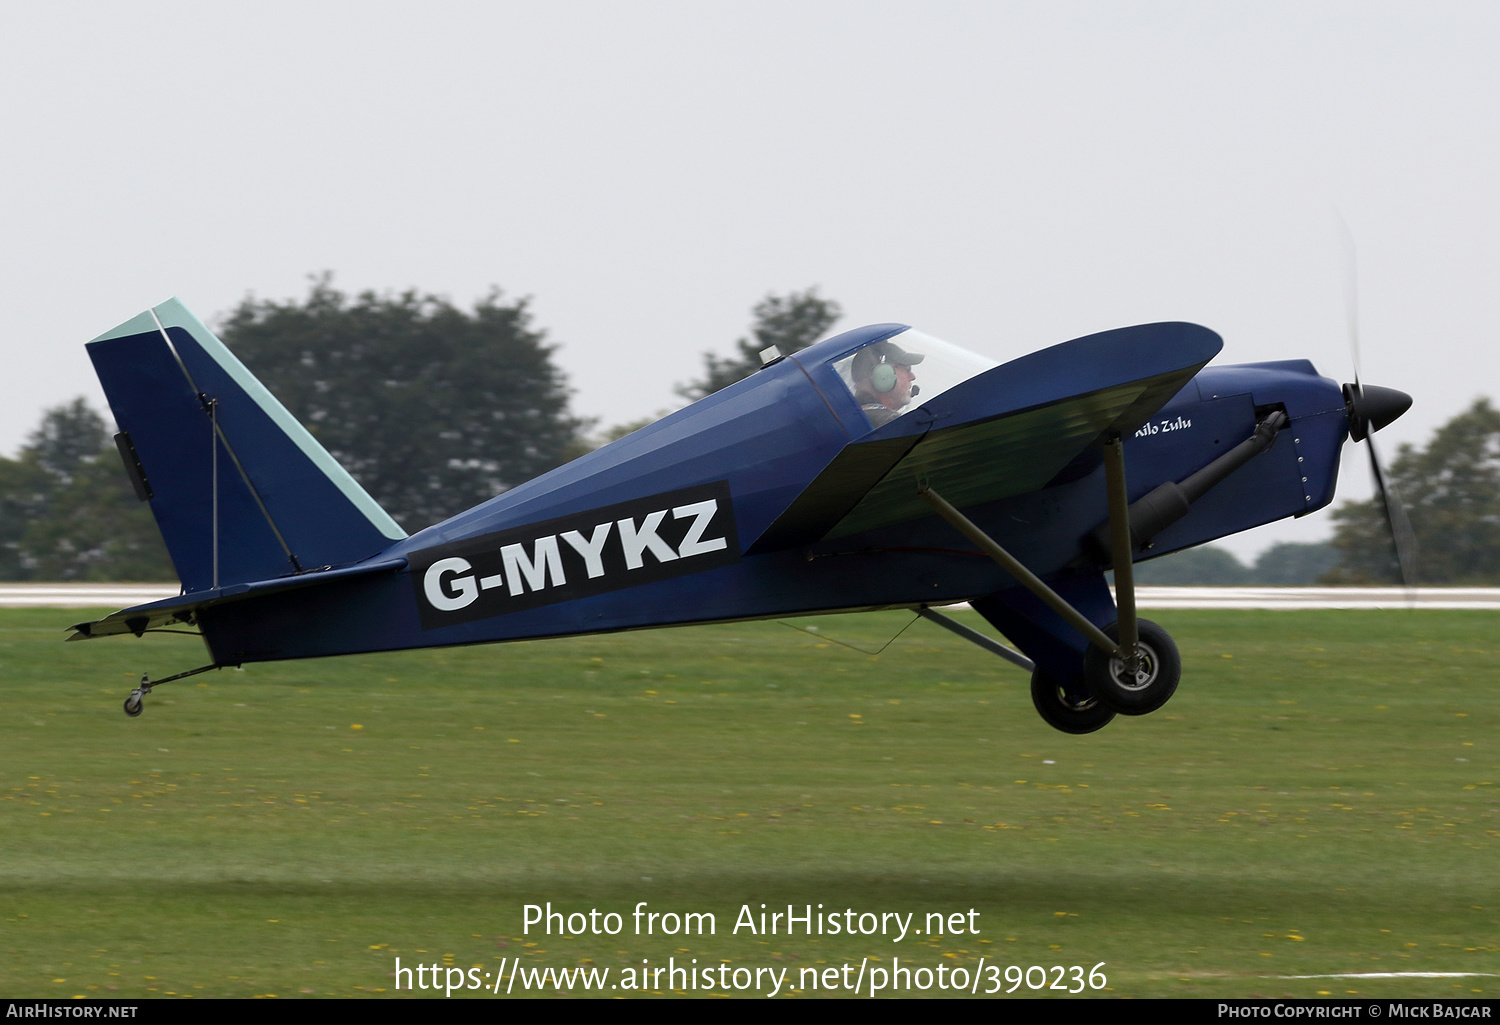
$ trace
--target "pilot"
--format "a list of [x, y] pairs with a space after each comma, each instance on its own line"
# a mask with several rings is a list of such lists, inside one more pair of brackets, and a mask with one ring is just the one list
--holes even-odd
[[922, 362], [924, 354], [903, 351], [894, 342], [882, 341], [866, 347], [855, 356], [851, 371], [855, 396], [873, 427], [880, 427], [900, 414], [920, 390], [913, 383], [917, 377], [911, 367]]

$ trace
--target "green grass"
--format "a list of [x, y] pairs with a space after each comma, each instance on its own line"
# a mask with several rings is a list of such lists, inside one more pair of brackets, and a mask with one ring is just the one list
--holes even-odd
[[[134, 721], [119, 706], [142, 669], [162, 676], [203, 662], [196, 639], [157, 636], [63, 645], [61, 627], [87, 614], [29, 609], [0, 615], [0, 996], [393, 996], [393, 960], [495, 969], [507, 957], [535, 966], [639, 967], [642, 959], [791, 969], [841, 964], [935, 966], [1104, 964], [1111, 996], [1495, 996], [1500, 978], [1288, 981], [1277, 977], [1341, 972], [1500, 971], [1500, 774], [1496, 754], [1500, 629], [1487, 612], [1175, 612], [1156, 615], [1182, 646], [1185, 682], [1166, 709], [1080, 738], [1053, 732], [1032, 712], [1025, 675], [922, 621], [876, 658], [770, 622], [250, 667], [163, 686]], [[910, 913], [978, 911], [976, 936], [762, 936], [731, 932], [741, 905]], [[615, 911], [627, 917], [620, 936], [522, 934], [522, 905], [548, 902], [561, 911]], [[649, 911], [714, 912], [715, 936], [634, 936], [628, 913], [642, 900]], [[908, 617], [894, 613], [816, 620], [824, 635], [878, 648]]]

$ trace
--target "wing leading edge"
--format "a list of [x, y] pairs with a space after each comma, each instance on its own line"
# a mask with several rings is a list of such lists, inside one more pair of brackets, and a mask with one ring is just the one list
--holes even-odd
[[1112, 434], [1130, 435], [1177, 392], [1223, 347], [1218, 334], [1196, 325], [1172, 322], [1117, 329], [1052, 346], [982, 373], [844, 448], [749, 549], [749, 554], [805, 545], [930, 516], [932, 509], [917, 496], [918, 482], [925, 481], [961, 508], [1042, 490], [1079, 456]]

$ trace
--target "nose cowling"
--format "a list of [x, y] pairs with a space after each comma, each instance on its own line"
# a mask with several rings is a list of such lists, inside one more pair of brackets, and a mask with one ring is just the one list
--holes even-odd
[[1349, 424], [1349, 434], [1352, 440], [1360, 441], [1391, 423], [1405, 413], [1412, 404], [1411, 396], [1397, 389], [1368, 385], [1344, 384], [1342, 388]]

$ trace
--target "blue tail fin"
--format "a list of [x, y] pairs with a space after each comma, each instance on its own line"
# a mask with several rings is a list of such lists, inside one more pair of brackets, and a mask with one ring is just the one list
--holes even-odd
[[397, 524], [201, 322], [173, 298], [89, 342], [87, 348], [122, 434], [117, 441], [138, 494], [149, 502], [186, 592], [192, 592], [358, 562], [378, 553], [406, 535]]

